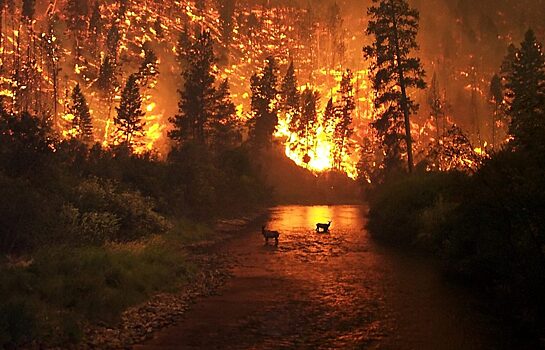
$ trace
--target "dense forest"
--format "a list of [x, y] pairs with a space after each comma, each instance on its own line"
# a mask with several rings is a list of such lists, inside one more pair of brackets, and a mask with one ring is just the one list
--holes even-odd
[[[197, 267], [177, 250], [189, 242], [209, 237], [216, 219], [235, 218], [279, 202], [325, 202], [366, 200], [370, 205], [368, 230], [380, 240], [437, 254], [449, 274], [480, 286], [508, 307], [505, 313], [536, 333], [544, 323], [545, 250], [544, 195], [545, 108], [544, 1], [395, 0], [349, 1], [142, 0], [1, 0], [0, 5], [0, 295], [0, 345], [80, 341], [84, 322], [115, 322], [125, 308], [191, 277]], [[124, 249], [136, 242], [145, 242], [145, 249]]]

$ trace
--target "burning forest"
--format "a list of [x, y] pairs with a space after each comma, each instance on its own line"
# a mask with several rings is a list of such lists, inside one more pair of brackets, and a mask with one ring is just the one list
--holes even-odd
[[[133, 345], [196, 344], [200, 348], [334, 348], [380, 347], [402, 349], [412, 335], [406, 324], [422, 327], [422, 334], [445, 334], [452, 344], [432, 336], [413, 347], [425, 349], [480, 347], [534, 348], [545, 333], [545, 211], [545, 159], [545, 0], [77, 0], [0, 0], [0, 348], [74, 347], [125, 348]], [[468, 284], [476, 293], [441, 284], [420, 260], [398, 257], [387, 245], [436, 257], [449, 277]], [[484, 293], [488, 309], [506, 309], [492, 316], [513, 325], [510, 331], [449, 298], [454, 293], [467, 300]], [[230, 299], [204, 299], [203, 307], [193, 312], [189, 305], [199, 297], [213, 295], [223, 287]], [[422, 324], [404, 305], [429, 310], [430, 322]], [[284, 339], [273, 339], [264, 329], [267, 320], [275, 324]], [[385, 319], [382, 311], [400, 309], [400, 319]], [[253, 300], [236, 287], [244, 284], [260, 298]], [[218, 318], [216, 306], [227, 301], [226, 313]], [[178, 334], [161, 333], [161, 328], [175, 326]], [[445, 310], [464, 317], [444, 318]], [[414, 278], [403, 278], [409, 267]], [[207, 325], [192, 321], [214, 319]]]
[[[316, 173], [336, 169], [355, 179], [358, 174], [358, 162], [367, 151], [361, 146], [378, 142], [371, 125], [376, 118], [375, 93], [370, 80], [369, 65], [362, 57], [361, 47], [370, 41], [363, 30], [362, 12], [352, 13], [352, 4], [338, 4], [256, 3], [251, 5], [236, 1], [215, 2], [147, 1], [139, 4], [129, 1], [6, 1], [2, 7], [1, 96], [4, 107], [17, 113], [27, 112], [51, 122], [55, 131], [64, 139], [79, 138], [89, 144], [98, 143], [107, 148], [128, 141], [116, 120], [116, 109], [121, 103], [123, 90], [131, 75], [135, 75], [141, 99], [141, 129], [129, 140], [135, 154], [151, 153], [164, 158], [171, 147], [167, 134], [172, 127], [168, 120], [176, 115], [179, 97], [176, 91], [183, 89], [183, 71], [187, 69], [184, 52], [203, 30], [210, 34], [214, 55], [210, 68], [216, 89], [226, 79], [229, 86], [228, 97], [235, 107], [237, 130], [241, 143], [249, 137], [248, 123], [256, 113], [252, 109], [252, 76], [265, 66], [268, 57], [272, 57], [277, 81], [276, 94], [270, 102], [278, 120], [274, 133], [275, 140], [285, 148], [285, 154], [298, 165]], [[443, 143], [442, 135], [454, 124], [462, 125], [478, 154], [483, 155], [492, 147], [499, 147], [505, 138], [500, 117], [490, 122], [489, 94], [487, 90], [490, 73], [476, 52], [456, 61], [450, 56], [457, 51], [468, 52], [462, 37], [442, 42], [442, 53], [435, 52], [422, 62], [434, 77], [427, 90], [414, 96], [425, 107], [411, 122], [418, 160], [424, 159], [429, 142]], [[450, 95], [465, 99], [471, 110], [451, 108]], [[496, 28], [499, 40], [507, 43], [514, 34], [510, 28]], [[497, 125], [498, 132], [493, 137], [488, 130]], [[468, 153], [467, 162], [476, 157]], [[433, 42], [434, 38], [424, 37], [425, 41]]]

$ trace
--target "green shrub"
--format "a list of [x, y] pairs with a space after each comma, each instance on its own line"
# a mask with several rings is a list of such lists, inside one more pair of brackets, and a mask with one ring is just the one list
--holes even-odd
[[155, 211], [152, 199], [141, 196], [139, 192], [121, 190], [112, 181], [95, 178], [91, 178], [82, 182], [75, 190], [74, 201], [81, 214], [81, 224], [84, 231], [83, 238], [92, 234], [93, 225], [99, 225], [95, 228], [100, 231], [96, 235], [104, 240], [131, 241], [147, 235], [165, 232], [168, 228], [167, 221]]

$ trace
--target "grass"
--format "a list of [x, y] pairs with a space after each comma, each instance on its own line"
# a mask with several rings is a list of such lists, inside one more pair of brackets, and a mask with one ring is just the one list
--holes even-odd
[[4, 266], [0, 270], [0, 346], [15, 345], [35, 340], [50, 343], [64, 344], [68, 342], [76, 342], [82, 338], [81, 327], [83, 321], [100, 322], [111, 324], [118, 321], [122, 312], [129, 307], [144, 301], [156, 292], [173, 290], [183, 282], [188, 280], [195, 272], [196, 268], [183, 253], [180, 246], [171, 240], [166, 241], [161, 238], [139, 249], [124, 248], [120, 246], [110, 247], [61, 248], [45, 249], [36, 253], [31, 264], [26, 267]]
[[166, 236], [166, 239], [178, 244], [190, 244], [202, 241], [209, 240], [216, 238], [217, 234], [210, 226], [198, 223], [185, 219], [179, 219], [174, 222], [173, 228], [170, 231]]

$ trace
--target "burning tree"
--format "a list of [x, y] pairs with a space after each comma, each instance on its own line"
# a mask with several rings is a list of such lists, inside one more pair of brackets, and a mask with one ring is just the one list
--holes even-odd
[[[406, 151], [409, 172], [413, 171], [414, 164], [413, 155], [410, 116], [418, 111], [418, 106], [408, 95], [408, 88], [424, 89], [426, 85], [423, 79], [425, 74], [419, 58], [412, 57], [411, 53], [418, 48], [416, 37], [418, 30], [419, 13], [416, 9], [410, 8], [406, 0], [373, 0], [374, 6], [369, 8], [368, 15], [371, 19], [366, 30], [367, 34], [374, 37], [374, 44], [364, 47], [365, 57], [372, 61], [371, 70], [373, 87], [376, 94], [375, 105], [382, 110], [373, 126], [378, 132], [386, 152], [385, 163], [387, 169], [400, 168], [402, 154]], [[405, 142], [404, 148], [400, 142], [403, 138]]]
[[270, 56], [266, 59], [265, 66], [260, 74], [254, 74], [251, 79], [251, 92], [252, 90], [251, 105], [252, 117], [249, 122], [250, 130], [250, 138], [253, 143], [260, 148], [265, 147], [270, 147], [272, 142], [272, 137], [278, 123], [278, 113], [276, 100], [276, 96], [278, 92], [277, 87], [277, 80], [275, 59]]
[[114, 119], [114, 123], [116, 127], [115, 137], [117, 143], [134, 151], [134, 147], [139, 145], [140, 138], [144, 136], [144, 129], [145, 123], [142, 119], [145, 114], [141, 108], [142, 100], [139, 89], [138, 80], [138, 76], [135, 74], [130, 75], [122, 92], [121, 99], [119, 107], [116, 107], [117, 115]]
[[155, 79], [159, 73], [158, 68], [158, 59], [156, 55], [147, 42], [143, 46], [144, 58], [141, 64], [138, 72], [139, 78], [140, 83], [142, 87], [147, 89], [152, 88], [155, 83]]
[[464, 133], [462, 129], [453, 124], [442, 137], [440, 140], [436, 140], [430, 147], [426, 158], [428, 170], [443, 171], [448, 171], [455, 170], [472, 173], [476, 171], [483, 162], [483, 156], [475, 152], [474, 148], [468, 136]]

